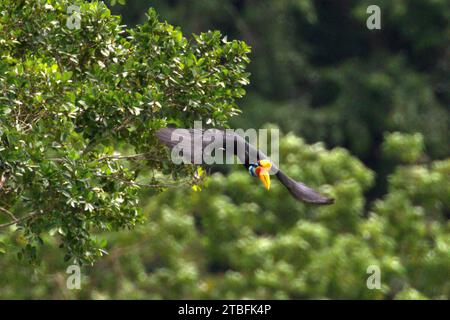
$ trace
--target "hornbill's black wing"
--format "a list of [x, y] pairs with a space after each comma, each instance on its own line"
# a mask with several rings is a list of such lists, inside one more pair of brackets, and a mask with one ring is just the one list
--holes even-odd
[[[184, 149], [183, 157], [188, 159], [192, 163], [194, 163], [194, 141], [199, 141], [202, 145], [201, 150], [212, 143], [216, 146], [225, 149], [229, 146], [233, 146], [233, 152], [246, 167], [250, 163], [255, 163], [257, 160], [266, 159], [270, 160], [263, 152], [257, 149], [236, 133], [215, 129], [210, 129], [206, 132], [210, 134], [210, 139], [206, 133], [203, 140], [201, 136], [205, 131], [198, 129], [186, 129], [164, 128], [159, 130], [156, 134], [160, 141], [171, 148], [176, 146]], [[334, 203], [334, 199], [328, 198], [323, 196], [314, 190], [301, 183], [294, 180], [279, 170], [271, 161], [272, 165], [271, 171], [276, 172], [276, 175], [280, 182], [288, 189], [292, 196], [298, 200], [310, 203], [321, 204], [330, 204]], [[196, 140], [197, 134], [201, 139]]]

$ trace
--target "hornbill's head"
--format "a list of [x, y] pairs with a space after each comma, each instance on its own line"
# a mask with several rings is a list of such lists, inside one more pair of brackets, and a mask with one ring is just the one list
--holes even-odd
[[270, 161], [266, 159], [261, 159], [263, 160], [259, 160], [256, 164], [251, 164], [249, 167], [249, 171], [251, 175], [259, 178], [262, 182], [267, 190], [271, 189], [270, 188], [270, 177], [269, 172], [272, 166], [271, 162]]

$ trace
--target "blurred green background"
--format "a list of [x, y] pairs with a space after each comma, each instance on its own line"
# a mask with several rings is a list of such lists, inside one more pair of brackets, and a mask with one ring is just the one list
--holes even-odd
[[[242, 113], [231, 121], [231, 127], [242, 128], [278, 127], [283, 132], [280, 149], [280, 165], [287, 173], [326, 193], [330, 192], [337, 200], [335, 205], [321, 208], [297, 202], [275, 181], [269, 194], [241, 168], [213, 172], [201, 192], [179, 187], [156, 195], [150, 192], [141, 195], [147, 221], [134, 230], [106, 234], [108, 255], [99, 260], [93, 267], [83, 267], [82, 290], [67, 290], [63, 253], [53, 246], [44, 246], [40, 268], [32, 268], [12, 257], [0, 255], [0, 298], [59, 298], [180, 299], [213, 298], [305, 299], [318, 298], [353, 299], [448, 299], [450, 295], [450, 82], [449, 74], [450, 36], [450, 3], [445, 0], [384, 1], [266, 0], [225, 0], [157, 1], [127, 0], [125, 5], [114, 4], [112, 12], [121, 15], [123, 23], [132, 26], [142, 22], [149, 7], [154, 7], [162, 19], [181, 28], [185, 36], [207, 30], [219, 30], [230, 39], [242, 39], [253, 48], [249, 67], [251, 84], [246, 88], [247, 94], [239, 103]], [[366, 7], [375, 3], [381, 7], [381, 30], [368, 30]], [[381, 289], [369, 289], [367, 268], [372, 265], [379, 266], [381, 273]]]

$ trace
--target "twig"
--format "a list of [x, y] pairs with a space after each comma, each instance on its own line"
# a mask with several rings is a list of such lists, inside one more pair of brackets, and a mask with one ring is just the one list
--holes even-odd
[[8, 210], [7, 209], [0, 206], [0, 211], [1, 211], [9, 216], [15, 221], [19, 220]]
[[[149, 153], [140, 153], [142, 154], [138, 154], [123, 156], [117, 156], [111, 155], [113, 156], [104, 156], [100, 158], [93, 160], [94, 161], [99, 161], [99, 162], [107, 160], [122, 160], [143, 158], [149, 160], [157, 161], [161, 162], [163, 160], [159, 159], [153, 158], [146, 156]], [[63, 158], [47, 158], [46, 160], [58, 162], [62, 162], [67, 161]]]
[[[166, 183], [168, 182], [161, 183], [149, 184], [141, 183], [129, 180], [127, 180], [117, 176], [114, 176], [114, 178], [127, 185], [136, 186], [146, 188], [175, 188], [184, 186], [189, 185], [189, 181], [180, 181], [179, 183], [173, 182], [175, 183]], [[108, 176], [96, 173], [94, 173], [95, 176], [103, 178], [108, 178]]]
[[23, 217], [17, 219], [17, 218], [13, 221], [7, 222], [9, 223], [0, 224], [0, 228], [2, 228], [7, 227], [12, 225], [17, 224], [24, 221], [34, 217], [35, 215], [36, 217], [36, 212], [32, 212], [27, 215]]
[[157, 161], [161, 161], [161, 160], [153, 158], [145, 157], [149, 154], [147, 153], [142, 153], [138, 154], [122, 156], [105, 156], [98, 159], [97, 161], [112, 160], [121, 160], [130, 159], [134, 159], [138, 158], [143, 157], [146, 159]]

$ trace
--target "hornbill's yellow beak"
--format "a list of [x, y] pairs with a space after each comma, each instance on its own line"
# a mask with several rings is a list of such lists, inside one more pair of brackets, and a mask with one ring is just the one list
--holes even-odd
[[270, 176], [268, 170], [264, 168], [261, 168], [259, 175], [259, 178], [262, 182], [268, 191], [270, 188]]
[[272, 165], [270, 161], [268, 160], [262, 159], [264, 160], [260, 160], [258, 163], [260, 169], [259, 171], [259, 175], [258, 175], [260, 179], [268, 191], [270, 188], [270, 178], [269, 171]]

